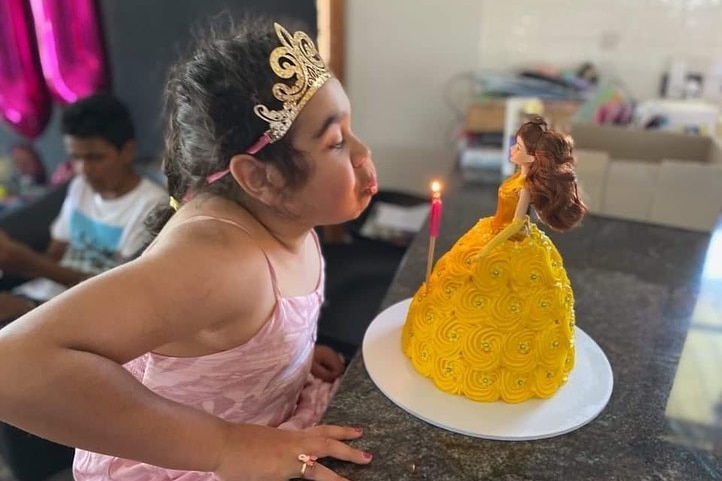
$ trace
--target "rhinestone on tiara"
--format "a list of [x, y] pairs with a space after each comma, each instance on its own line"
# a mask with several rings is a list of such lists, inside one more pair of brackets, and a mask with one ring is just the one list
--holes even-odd
[[280, 139], [287, 133], [298, 114], [313, 95], [326, 81], [332, 77], [313, 42], [305, 32], [297, 31], [292, 35], [278, 23], [274, 23], [274, 29], [282, 45], [272, 51], [269, 58], [270, 65], [274, 73], [282, 79], [296, 79], [292, 85], [281, 82], [275, 84], [272, 89], [273, 96], [282, 103], [282, 108], [278, 110], [271, 110], [267, 106], [259, 104], [254, 107], [255, 114], [269, 123], [269, 128], [265, 133], [272, 143]]

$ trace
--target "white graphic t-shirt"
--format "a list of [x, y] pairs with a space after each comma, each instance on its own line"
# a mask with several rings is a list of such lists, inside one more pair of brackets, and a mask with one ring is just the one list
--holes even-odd
[[[69, 243], [60, 264], [71, 269], [95, 275], [121, 264], [137, 254], [149, 239], [144, 223], [147, 214], [159, 203], [164, 201], [167, 195], [159, 186], [146, 179], [142, 179], [134, 189], [121, 197], [107, 200], [94, 191], [81, 175], [72, 180], [59, 215], [51, 226], [51, 237], [55, 240]], [[47, 279], [35, 279], [16, 288], [15, 292], [39, 300], [47, 300], [63, 292], [67, 287]]]

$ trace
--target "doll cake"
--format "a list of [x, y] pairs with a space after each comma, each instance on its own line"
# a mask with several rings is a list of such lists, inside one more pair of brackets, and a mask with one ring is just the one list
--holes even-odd
[[[429, 277], [414, 295], [402, 330], [402, 349], [418, 373], [430, 379], [438, 389], [477, 401], [517, 403], [534, 398], [550, 398], [564, 385], [575, 363], [574, 334], [575, 329], [574, 296], [561, 256], [547, 235], [525, 216], [515, 216], [521, 190], [529, 187], [526, 171], [533, 175], [533, 169], [522, 169], [504, 182], [499, 189], [497, 211], [493, 217], [482, 218], [439, 259]], [[553, 159], [556, 165], [563, 165], [557, 157], [573, 165], [570, 140], [556, 134], [553, 139], [530, 138], [525, 144], [535, 146], [553, 142], [568, 142]], [[565, 205], [576, 212], [568, 218], [576, 224], [587, 211], [577, 194], [574, 178], [572, 202]], [[543, 156], [526, 146], [529, 165]], [[553, 220], [558, 231], [570, 225]], [[542, 219], [548, 213], [534, 205]], [[531, 204], [536, 200], [532, 191]]]

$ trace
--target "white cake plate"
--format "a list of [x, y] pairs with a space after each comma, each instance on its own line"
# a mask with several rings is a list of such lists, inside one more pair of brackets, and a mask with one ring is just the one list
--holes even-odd
[[590, 422], [603, 410], [610, 398], [613, 387], [613, 376], [610, 364], [600, 347], [583, 331], [577, 327], [575, 332], [576, 362], [567, 382], [554, 396], [546, 400], [534, 399], [518, 404], [476, 402], [460, 396], [446, 393], [436, 388], [431, 380], [417, 373], [401, 350], [401, 332], [411, 300], [406, 299], [382, 311], [370, 325], [363, 340], [363, 356], [368, 373], [375, 384], [390, 400], [409, 413], [431, 424], [450, 431], [476, 437], [495, 440], [516, 441], [542, 439], [564, 434], [579, 428]]

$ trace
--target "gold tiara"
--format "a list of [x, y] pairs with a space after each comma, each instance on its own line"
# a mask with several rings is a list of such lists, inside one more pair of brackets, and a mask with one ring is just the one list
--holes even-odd
[[273, 96], [282, 103], [282, 109], [273, 111], [264, 105], [259, 104], [254, 107], [255, 114], [268, 123], [269, 127], [265, 134], [272, 143], [280, 139], [287, 133], [298, 114], [315, 93], [332, 75], [328, 70], [313, 42], [305, 32], [297, 31], [292, 35], [278, 23], [274, 23], [274, 29], [282, 45], [272, 51], [269, 58], [270, 65], [274, 73], [282, 79], [295, 79], [295, 83], [290, 85], [282, 82], [276, 83], [272, 89]]

